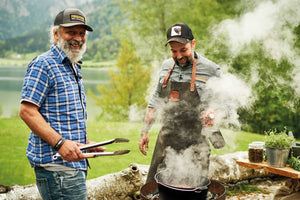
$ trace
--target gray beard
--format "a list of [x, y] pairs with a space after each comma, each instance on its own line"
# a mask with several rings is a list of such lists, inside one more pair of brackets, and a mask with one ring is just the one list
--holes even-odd
[[64, 40], [60, 37], [57, 43], [57, 45], [66, 55], [72, 63], [75, 62], [77, 62], [81, 60], [84, 53], [85, 53], [86, 49], [86, 43], [83, 44], [81, 48], [81, 49], [75, 51], [77, 52], [72, 52], [70, 49], [70, 45], [67, 40], [66, 42], [65, 40]]

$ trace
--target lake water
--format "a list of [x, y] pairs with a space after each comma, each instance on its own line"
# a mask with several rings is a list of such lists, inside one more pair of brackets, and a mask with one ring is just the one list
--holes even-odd
[[[26, 71], [26, 67], [0, 66], [0, 105], [2, 109], [2, 117], [9, 117], [17, 114], [19, 110], [20, 106], [20, 98], [23, 81]], [[82, 68], [82, 73], [86, 95], [87, 95], [87, 107], [88, 117], [89, 120], [93, 120], [100, 112], [100, 108], [94, 105], [95, 101], [86, 94], [88, 89], [91, 89], [94, 93], [99, 94], [96, 89], [97, 85], [105, 84], [109, 81], [109, 77], [108, 70], [104, 69]]]

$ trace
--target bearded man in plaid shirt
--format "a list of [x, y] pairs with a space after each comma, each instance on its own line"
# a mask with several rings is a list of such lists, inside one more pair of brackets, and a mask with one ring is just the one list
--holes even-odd
[[[86, 187], [86, 179], [88, 163], [79, 147], [84, 144], [94, 143], [87, 138], [86, 119], [87, 121], [86, 103], [81, 73], [81, 60], [86, 48], [86, 31], [93, 31], [92, 27], [86, 24], [86, 18], [83, 12], [77, 9], [69, 8], [58, 13], [55, 19], [51, 34], [52, 45], [50, 50], [41, 55], [34, 58], [28, 66], [24, 81], [21, 98], [20, 116], [31, 130], [28, 142], [27, 151], [27, 156], [31, 165], [35, 169], [37, 187], [43, 199], [70, 199], [74, 200], [78, 199], [82, 200], [87, 198]], [[105, 150], [102, 146], [89, 150], [101, 152]], [[53, 156], [58, 152], [62, 157], [55, 160]]]

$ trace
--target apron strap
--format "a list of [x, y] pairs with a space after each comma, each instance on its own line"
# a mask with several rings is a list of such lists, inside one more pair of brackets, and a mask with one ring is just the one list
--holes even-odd
[[191, 84], [190, 91], [193, 92], [194, 92], [195, 88], [195, 84], [196, 70], [197, 62], [197, 58], [194, 58], [193, 63], [192, 73], [191, 80]]
[[169, 69], [168, 73], [164, 79], [163, 86], [161, 87], [165, 88], [167, 85], [167, 83], [174, 68], [175, 64], [175, 61], [174, 63], [170, 69]]

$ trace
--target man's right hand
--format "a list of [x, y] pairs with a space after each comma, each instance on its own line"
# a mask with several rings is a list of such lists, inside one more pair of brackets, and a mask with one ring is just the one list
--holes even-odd
[[145, 155], [147, 155], [148, 147], [149, 140], [148, 133], [142, 133], [141, 137], [139, 141], [139, 148], [142, 154], [143, 153]]
[[81, 150], [79, 148], [80, 144], [77, 143], [73, 141], [69, 140], [65, 140], [64, 144], [61, 147], [58, 152], [60, 152], [59, 153], [63, 159], [68, 161], [69, 162], [80, 161], [85, 159], [83, 154]]

